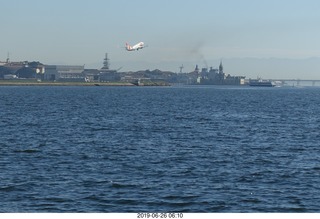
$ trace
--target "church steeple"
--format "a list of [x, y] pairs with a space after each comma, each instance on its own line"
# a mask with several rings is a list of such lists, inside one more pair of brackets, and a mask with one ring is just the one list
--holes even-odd
[[219, 69], [219, 73], [222, 74], [223, 74], [223, 70], [222, 59], [220, 62]]

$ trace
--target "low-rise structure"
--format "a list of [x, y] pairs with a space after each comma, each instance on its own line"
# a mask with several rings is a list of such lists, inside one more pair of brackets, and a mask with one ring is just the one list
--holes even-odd
[[84, 66], [78, 65], [46, 65], [45, 67], [44, 80], [55, 81], [85, 81], [84, 68]]

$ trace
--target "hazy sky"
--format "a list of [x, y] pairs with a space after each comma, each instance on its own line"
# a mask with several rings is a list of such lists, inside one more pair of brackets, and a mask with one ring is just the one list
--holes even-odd
[[[302, 60], [312, 57], [319, 57], [320, 51], [320, 0], [314, 0], [167, 0], [61, 0], [0, 0], [1, 10], [0, 17], [1, 23], [0, 60], [5, 60], [9, 51], [11, 60], [19, 60], [40, 61], [46, 64], [77, 64], [100, 67], [105, 53], [108, 52], [113, 69], [123, 66], [127, 70], [148, 69], [158, 68], [165, 70], [178, 71], [179, 65], [184, 64], [187, 71], [191, 71], [194, 63], [216, 67], [221, 58], [234, 67], [230, 70], [237, 68], [232, 61], [247, 57], [257, 59], [265, 59], [274, 58]], [[125, 41], [133, 44], [143, 40], [149, 48], [135, 52], [126, 52], [124, 48]], [[250, 71], [249, 66], [241, 65], [235, 73]], [[311, 73], [315, 76], [320, 69], [313, 69]]]

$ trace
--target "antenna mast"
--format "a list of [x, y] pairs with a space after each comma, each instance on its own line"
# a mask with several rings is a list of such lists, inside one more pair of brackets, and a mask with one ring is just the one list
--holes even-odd
[[106, 53], [105, 56], [103, 64], [103, 68], [101, 69], [105, 69], [108, 70], [110, 65], [109, 62], [110, 59], [108, 57], [108, 53]]

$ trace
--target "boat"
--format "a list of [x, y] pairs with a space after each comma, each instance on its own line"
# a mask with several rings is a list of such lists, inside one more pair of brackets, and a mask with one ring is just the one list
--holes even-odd
[[270, 80], [264, 80], [260, 78], [261, 79], [250, 79], [249, 82], [249, 86], [265, 87], [273, 87], [277, 85], [272, 81]]

